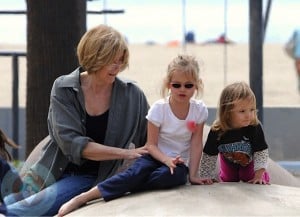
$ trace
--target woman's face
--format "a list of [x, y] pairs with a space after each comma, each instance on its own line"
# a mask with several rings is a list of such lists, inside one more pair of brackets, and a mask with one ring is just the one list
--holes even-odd
[[234, 107], [233, 108], [230, 112], [230, 119], [231, 127], [234, 128], [240, 128], [245, 127], [251, 124], [251, 123], [255, 117], [256, 110], [254, 106], [252, 101], [248, 99], [241, 99], [243, 100], [238, 100], [238, 101], [234, 103]]
[[98, 76], [99, 79], [108, 83], [112, 83], [114, 82], [116, 77], [120, 71], [121, 67], [123, 63], [123, 57], [122, 55], [118, 55], [112, 63], [105, 66], [99, 71], [97, 72]]
[[190, 98], [194, 95], [196, 88], [195, 81], [194, 83], [193, 79], [188, 77], [183, 73], [179, 71], [175, 71], [171, 79], [169, 86], [170, 92], [171, 90], [171, 95], [173, 99], [179, 102], [189, 102]]

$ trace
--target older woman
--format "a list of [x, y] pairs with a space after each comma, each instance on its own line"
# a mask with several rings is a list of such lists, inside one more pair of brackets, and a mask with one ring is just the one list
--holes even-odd
[[[121, 34], [110, 26], [100, 25], [85, 33], [78, 44], [77, 51], [80, 67], [68, 75], [64, 75], [56, 79], [51, 92], [50, 105], [48, 117], [49, 139], [44, 147], [42, 156], [30, 169], [26, 176], [22, 178], [23, 184], [22, 192], [1, 194], [7, 209], [7, 215], [55, 215], [62, 204], [77, 195], [89, 189], [97, 183], [113, 175], [120, 165], [123, 159], [135, 159], [148, 152], [144, 147], [146, 139], [146, 115], [149, 107], [145, 95], [133, 82], [121, 79], [116, 76], [128, 66], [129, 52], [126, 42]], [[2, 188], [9, 189], [9, 181], [4, 178], [2, 182]], [[131, 143], [135, 144], [136, 149], [127, 149]]]

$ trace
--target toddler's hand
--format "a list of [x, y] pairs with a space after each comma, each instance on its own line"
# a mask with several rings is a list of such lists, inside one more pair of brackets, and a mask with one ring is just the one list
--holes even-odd
[[264, 170], [266, 169], [260, 169], [256, 171], [255, 172], [254, 178], [248, 181], [248, 183], [257, 184], [261, 184], [265, 185], [266, 184], [271, 184], [269, 183], [270, 179], [268, 173]]

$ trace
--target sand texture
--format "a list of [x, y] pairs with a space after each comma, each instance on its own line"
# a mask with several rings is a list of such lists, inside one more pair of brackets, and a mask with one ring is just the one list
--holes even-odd
[[[205, 45], [188, 45], [184, 51], [182, 47], [173, 47], [165, 45], [130, 44], [130, 67], [119, 75], [135, 80], [144, 91], [151, 103], [160, 98], [160, 90], [162, 78], [165, 74], [168, 63], [177, 55], [183, 53], [194, 55], [199, 60], [201, 68], [201, 74], [205, 87], [203, 97], [204, 102], [211, 107], [216, 107], [219, 95], [224, 85], [235, 81], [242, 80], [249, 82], [249, 46], [246, 44], [236, 44], [224, 46], [219, 44]], [[265, 44], [263, 51], [263, 106], [300, 106], [300, 96], [297, 90], [297, 79], [293, 61], [285, 54], [282, 44]], [[0, 57], [1, 66], [0, 73], [4, 81], [0, 87], [0, 107], [7, 107], [11, 106], [12, 86], [12, 61], [10, 57]], [[19, 69], [20, 73], [19, 84], [20, 95], [19, 98], [20, 106], [24, 107], [26, 103], [26, 58], [22, 57], [19, 60]], [[25, 46], [0, 45], [0, 51], [14, 50], [21, 51], [25, 51]]]

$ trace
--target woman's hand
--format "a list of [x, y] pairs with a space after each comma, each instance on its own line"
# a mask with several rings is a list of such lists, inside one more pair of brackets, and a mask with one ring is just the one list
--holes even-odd
[[135, 159], [140, 157], [145, 154], [148, 154], [148, 151], [144, 145], [143, 147], [141, 147], [134, 149], [126, 149], [125, 148], [126, 152], [124, 159]]

